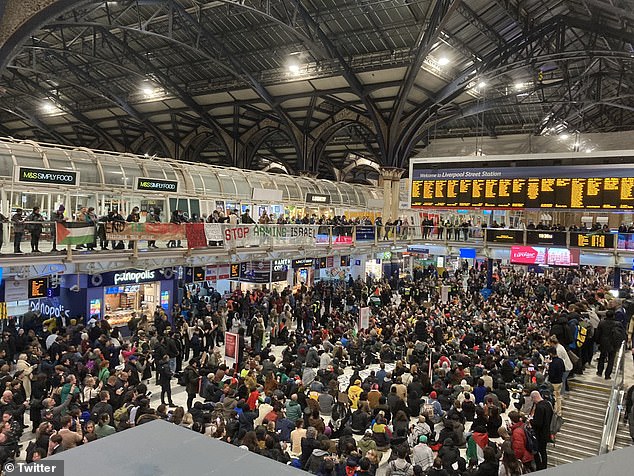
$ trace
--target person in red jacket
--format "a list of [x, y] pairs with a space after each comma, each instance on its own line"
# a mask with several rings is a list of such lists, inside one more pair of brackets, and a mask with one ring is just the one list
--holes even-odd
[[511, 411], [508, 416], [511, 422], [511, 440], [512, 448], [518, 460], [522, 462], [527, 471], [535, 471], [535, 465], [534, 456], [526, 447], [526, 435], [524, 431], [525, 422], [522, 421], [520, 413], [516, 411]]

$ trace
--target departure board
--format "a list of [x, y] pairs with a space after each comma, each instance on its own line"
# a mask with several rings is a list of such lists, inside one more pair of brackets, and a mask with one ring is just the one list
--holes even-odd
[[550, 167], [544, 168], [533, 167], [501, 168], [493, 171], [469, 169], [435, 170], [426, 169], [419, 172], [414, 167], [411, 191], [411, 203], [412, 207], [484, 208], [571, 209], [634, 210], [634, 165], [624, 167], [609, 166]]

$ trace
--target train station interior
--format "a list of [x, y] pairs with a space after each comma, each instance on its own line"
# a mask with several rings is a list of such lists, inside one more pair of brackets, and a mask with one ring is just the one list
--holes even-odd
[[0, 0], [0, 412], [0, 472], [120, 475], [196, 474], [359, 476], [485, 476], [630, 474], [634, 437], [634, 0]]

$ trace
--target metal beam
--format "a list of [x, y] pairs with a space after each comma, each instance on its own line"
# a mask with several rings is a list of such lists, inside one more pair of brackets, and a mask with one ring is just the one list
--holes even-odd
[[87, 69], [81, 68], [69, 61], [64, 55], [56, 53], [52, 53], [56, 58], [59, 61], [67, 67], [71, 73], [81, 81], [83, 81], [95, 88], [102, 96], [108, 98], [112, 103], [116, 105], [142, 125], [147, 130], [156, 136], [156, 138], [162, 146], [166, 155], [170, 156], [170, 149], [165, 141], [173, 142], [173, 139], [168, 136], [162, 131], [153, 125], [150, 121], [137, 111], [123, 98], [118, 95], [111, 92], [106, 88], [100, 84], [100, 82], [89, 73]]
[[396, 147], [397, 135], [399, 131], [401, 118], [408, 96], [410, 92], [422, 65], [437, 40], [440, 33], [453, 13], [461, 4], [463, 0], [436, 0], [432, 13], [425, 25], [421, 30], [417, 43], [413, 60], [407, 69], [404, 80], [399, 90], [396, 101], [392, 109], [389, 120], [389, 144], [387, 160], [389, 165], [393, 165], [391, 161], [395, 160], [393, 153]]
[[301, 0], [291, 0], [297, 7], [298, 13], [308, 27], [316, 33], [321, 42], [325, 47], [330, 57], [338, 61], [343, 70], [342, 76], [345, 78], [353, 92], [361, 99], [376, 129], [378, 143], [383, 155], [381, 156], [386, 157], [387, 147], [386, 139], [384, 131], [385, 125], [385, 121], [381, 118], [378, 110], [367, 89], [366, 90], [356, 75], [353, 69], [338, 49], [325, 33], [317, 21], [312, 16], [304, 6]]
[[16, 116], [25, 121], [31, 123], [35, 127], [45, 133], [55, 141], [61, 144], [65, 144], [70, 145], [67, 139], [63, 136], [52, 129], [39, 118], [19, 107], [10, 108], [2, 106], [0, 108]]
[[239, 62], [228, 48], [210, 31], [199, 22], [184, 8], [178, 3], [172, 0], [170, 3], [179, 16], [196, 31], [201, 40], [198, 44], [197, 50], [204, 53], [206, 56], [213, 57], [214, 53], [210, 50], [209, 45], [214, 45], [220, 50], [223, 56], [239, 74], [250, 86], [278, 115], [279, 119], [288, 129], [289, 135], [298, 155], [302, 155], [302, 147], [298, 140], [299, 128], [277, 103], [275, 99], [244, 65]]
[[114, 42], [126, 57], [132, 59], [143, 66], [146, 71], [151, 71], [162, 85], [166, 86], [169, 91], [173, 93], [185, 104], [200, 117], [203, 123], [208, 127], [216, 132], [227, 155], [230, 158], [232, 154], [225, 140], [229, 135], [219, 123], [181, 87], [167, 75], [164, 74], [156, 68], [146, 59], [142, 57], [126, 43], [121, 41], [116, 35], [112, 34], [109, 30], [101, 28], [100, 30], [110, 41]]
[[[71, 115], [91, 129], [95, 134], [105, 140], [113, 150], [124, 151], [125, 147], [118, 141], [111, 136], [107, 134], [98, 126], [96, 122], [90, 119], [82, 113], [78, 111], [67, 101], [57, 95], [55, 99], [56, 104], [62, 107], [63, 110]], [[15, 77], [20, 79], [23, 83], [27, 84], [38, 92], [43, 97], [48, 97], [51, 93], [34, 80], [21, 73], [19, 70], [9, 66], [8, 68]]]

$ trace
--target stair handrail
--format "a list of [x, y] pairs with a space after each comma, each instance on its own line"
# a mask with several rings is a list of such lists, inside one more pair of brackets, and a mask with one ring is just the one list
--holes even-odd
[[624, 394], [625, 354], [626, 340], [621, 344], [615, 364], [615, 371], [608, 403], [605, 415], [604, 423], [599, 451], [599, 454], [605, 454], [613, 450], [619, 422]]

